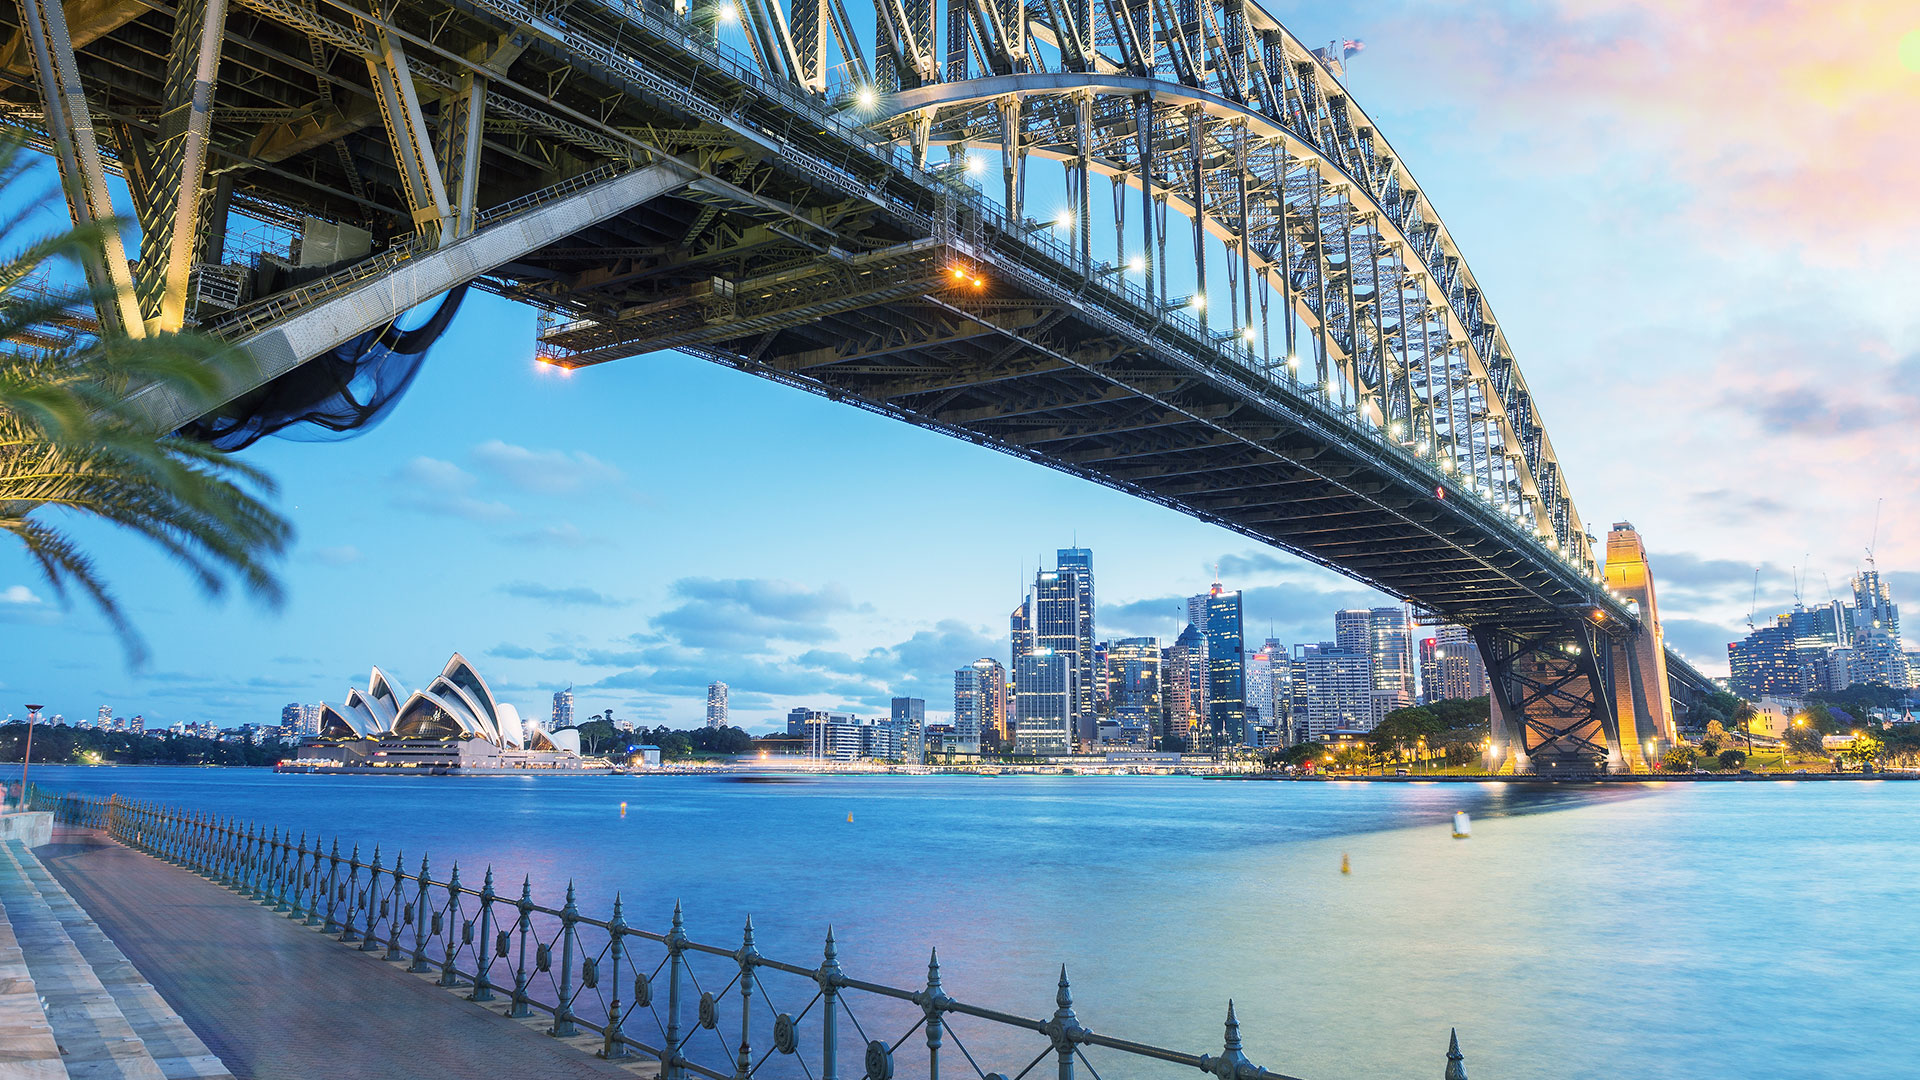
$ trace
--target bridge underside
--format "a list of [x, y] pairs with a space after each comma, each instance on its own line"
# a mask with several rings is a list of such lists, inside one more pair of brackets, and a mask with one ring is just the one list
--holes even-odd
[[[0, 104], [13, 127], [55, 153], [75, 218], [108, 214], [106, 171], [124, 176], [152, 250], [90, 264], [100, 281], [139, 280], [100, 323], [161, 330], [195, 324], [260, 352], [262, 381], [307, 361], [306, 349], [394, 318], [433, 288], [468, 282], [541, 308], [543, 355], [572, 368], [673, 348], [1070, 472], [1287, 549], [1474, 629], [1498, 664], [1502, 711], [1534, 762], [1605, 764], [1620, 738], [1600, 719], [1618, 706], [1602, 635], [1623, 633], [1637, 618], [1598, 582], [1590, 545], [1510, 349], [1431, 207], [1319, 61], [1249, 4], [1222, 17], [1255, 21], [1246, 59], [1288, 104], [1170, 92], [1196, 69], [1136, 56], [1140, 110], [1105, 92], [977, 111], [1006, 118], [998, 141], [1025, 153], [1078, 158], [1082, 207], [1092, 171], [1127, 171], [1157, 215], [1184, 205], [1235, 250], [1242, 292], [1231, 328], [1170, 314], [1163, 272], [1157, 297], [1094, 262], [1084, 212], [1075, 252], [923, 167], [926, 139], [953, 139], [974, 114], [896, 118], [923, 152], [918, 162], [851, 120], [829, 91], [822, 42], [848, 28], [815, 3], [790, 61], [753, 66], [711, 49], [721, 5], [579, 3], [530, 9], [513, 0], [415, 0], [375, 7], [352, 0], [143, 0], [139, 3], [32, 0], [26, 29], [0, 8]], [[1284, 348], [1252, 347], [1255, 275], [1281, 296]], [[937, 65], [901, 75], [909, 32], [896, 25], [881, 86], [910, 103], [912, 84], [939, 85]], [[230, 213], [280, 229], [280, 247], [229, 237]], [[765, 2], [740, 5], [771, 47], [785, 40]], [[352, 230], [364, 238], [357, 254], [320, 255], [319, 237]], [[179, 410], [160, 402], [155, 423], [174, 427]], [[1676, 688], [1702, 685], [1675, 660]], [[1099, 67], [1084, 54], [1054, 67]]]

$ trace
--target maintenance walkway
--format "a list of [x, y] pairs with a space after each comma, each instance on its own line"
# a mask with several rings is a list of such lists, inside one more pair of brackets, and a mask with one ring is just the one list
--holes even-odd
[[[593, 1040], [548, 1038], [539, 1027], [548, 1020], [518, 1022], [385, 961], [350, 948], [188, 870], [121, 846], [92, 830], [59, 829], [52, 844], [30, 851], [16, 842], [0, 847], [0, 992], [23, 965], [35, 993], [15, 996], [24, 1032], [49, 1027], [60, 1054], [53, 1060], [23, 1044], [20, 1060], [0, 1052], [0, 1077], [151, 1080], [297, 1080], [344, 1077], [437, 1080], [488, 1075], [624, 1080], [657, 1074], [655, 1062], [610, 1063], [592, 1056]], [[30, 1017], [34, 996], [43, 1000], [44, 1018]]]

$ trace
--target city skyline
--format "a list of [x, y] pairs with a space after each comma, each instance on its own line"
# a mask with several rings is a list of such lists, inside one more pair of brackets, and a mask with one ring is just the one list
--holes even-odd
[[[482, 653], [523, 708], [569, 682], [640, 721], [697, 727], [700, 689], [716, 678], [744, 688], [734, 707], [756, 717], [817, 695], [878, 712], [895, 691], [941, 700], [940, 681], [1001, 630], [1022, 556], [1073, 536], [1101, 552], [1101, 636], [1178, 633], [1165, 611], [1216, 563], [1240, 564], [1253, 637], [1270, 611], [1282, 640], [1319, 641], [1307, 624], [1338, 608], [1377, 606], [1378, 594], [1217, 529], [1029, 465], [669, 354], [564, 377], [532, 370], [532, 312], [475, 294], [390, 423], [354, 442], [320, 446], [267, 439], [246, 456], [276, 475], [302, 535], [287, 568], [291, 596], [283, 613], [204, 602], [166, 560], [123, 538], [82, 528], [154, 650], [149, 667], [130, 674], [106, 626], [83, 606], [66, 613], [22, 556], [0, 559], [0, 631], [10, 647], [0, 691], [79, 717], [105, 699], [172, 721], [251, 722], [356, 675], [358, 644], [334, 641], [351, 618], [371, 648], [417, 679], [456, 648]], [[1909, 114], [1913, 81], [1888, 49], [1866, 56], [1819, 27], [1838, 15], [1614, 2], [1583, 12], [1455, 11], [1409, 2], [1363, 12], [1275, 6], [1307, 39], [1365, 36], [1350, 82], [1446, 212], [1525, 362], [1591, 532], [1626, 518], [1647, 536], [1670, 640], [1707, 671], [1726, 672], [1725, 645], [1744, 636], [1754, 565], [1761, 565], [1760, 617], [1791, 609], [1795, 566], [1816, 602], [1862, 567], [1879, 497], [1915, 490], [1918, 467], [1898, 446], [1900, 418], [1912, 415], [1916, 337], [1895, 242], [1920, 211], [1890, 194], [1916, 151], [1888, 120]], [[1911, 507], [1892, 497], [1880, 515], [1876, 557], [1896, 596], [1919, 592], [1920, 540]], [[1893, 220], [1818, 229], [1782, 206], [1814, 186], [1868, 198]], [[997, 529], [948, 532], [953, 491], [989, 499]], [[1816, 111], [1743, 73], [1764, 68], [1827, 86]], [[387, 610], [438, 610], [456, 634], [341, 610], [376, 597]], [[1411, 58], [1437, 41], [1475, 77], [1428, 84]], [[1728, 214], [1769, 223], [1761, 244], [1720, 244]], [[1838, 5], [1867, 36], [1904, 32], [1874, 7]], [[1571, 263], [1550, 258], [1534, 239], [1548, 224], [1587, 256]], [[1642, 83], [1625, 87], [1593, 55], [1638, 57]], [[1668, 441], [1658, 456], [1621, 450], [1622, 428]], [[1783, 147], [1773, 135], [1783, 122], [1816, 135]], [[900, 588], [927, 565], [942, 567], [942, 582]], [[1622, 175], [1666, 178], [1645, 192], [1623, 190]], [[1676, 96], [1704, 103], [1680, 118], [1659, 107]], [[1611, 313], [1600, 333], [1567, 334], [1600, 311]], [[866, 538], [901, 520], [914, 525], [884, 544]], [[1457, 136], [1463, 127], [1497, 134], [1493, 148]], [[1729, 184], [1716, 166], [1726, 159], [1751, 165]]]

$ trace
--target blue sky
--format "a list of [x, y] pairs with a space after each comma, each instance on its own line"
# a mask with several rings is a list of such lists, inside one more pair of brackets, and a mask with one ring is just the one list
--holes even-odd
[[[1335, 608], [1378, 601], [1369, 590], [1245, 539], [1048, 470], [675, 354], [640, 357], [563, 377], [532, 363], [532, 311], [475, 294], [389, 420], [348, 443], [263, 442], [245, 454], [280, 479], [282, 503], [298, 529], [283, 609], [205, 600], [163, 557], [127, 537], [81, 528], [147, 639], [152, 659], [133, 671], [99, 617], [62, 606], [18, 552], [0, 548], [0, 693], [79, 718], [106, 704], [156, 723], [271, 721], [285, 701], [340, 700], [374, 663], [419, 686], [459, 649], [522, 711], [544, 717], [552, 690], [572, 683], [582, 710], [683, 727], [699, 723], [708, 679], [731, 683], [736, 721], [760, 728], [796, 704], [881, 712], [892, 694], [924, 695], [935, 714], [950, 708], [951, 670], [981, 655], [1005, 656], [1006, 618], [1037, 558], [1077, 541], [1095, 550], [1102, 636], [1175, 633], [1175, 604], [1213, 579], [1247, 590], [1248, 637], [1327, 638]], [[1808, 566], [1810, 600], [1845, 587], [1884, 496], [1877, 555], [1901, 598], [1920, 604], [1920, 550], [1912, 499], [1920, 473], [1912, 432], [1920, 396], [1920, 326], [1916, 326], [1912, 132], [1920, 122], [1920, 17], [1887, 4], [1600, 3], [1466, 8], [1437, 1], [1277, 7], [1302, 40], [1366, 39], [1348, 82], [1437, 204], [1492, 300], [1537, 397], [1590, 531], [1631, 519], [1650, 545], [1670, 639], [1712, 671], [1744, 623], [1756, 565], [1763, 612], [1791, 604], [1791, 567]]]

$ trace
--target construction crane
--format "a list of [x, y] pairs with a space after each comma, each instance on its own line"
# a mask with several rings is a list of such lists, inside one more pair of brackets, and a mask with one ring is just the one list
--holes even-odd
[[1755, 617], [1757, 609], [1757, 590], [1760, 573], [1760, 569], [1757, 565], [1754, 570], [1752, 593], [1750, 597], [1750, 607], [1746, 623], [1751, 633], [1756, 630]]

